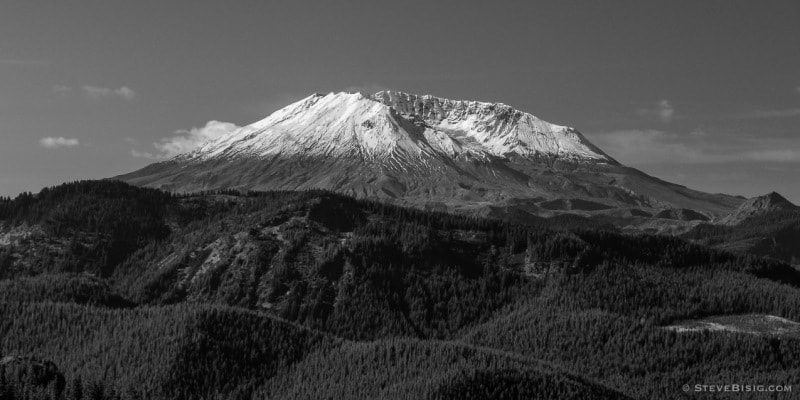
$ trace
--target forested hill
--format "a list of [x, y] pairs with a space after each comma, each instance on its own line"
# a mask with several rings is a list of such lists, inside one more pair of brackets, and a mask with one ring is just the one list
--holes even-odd
[[220, 192], [180, 196], [112, 181], [75, 182], [0, 201], [0, 360], [0, 398], [118, 398], [441, 399], [682, 398], [682, 384], [724, 381], [789, 383], [800, 374], [800, 341], [796, 336], [677, 332], [663, 327], [677, 321], [718, 315], [765, 314], [800, 321], [800, 272], [782, 261], [716, 249], [674, 237], [624, 234], [580, 217], [526, 221], [526, 225], [404, 208], [319, 191], [250, 193]]
[[793, 208], [788, 210], [774, 210], [758, 215], [751, 216], [733, 226], [701, 224], [681, 236], [701, 244], [717, 248], [771, 257], [788, 262], [796, 266], [800, 266], [800, 209]]

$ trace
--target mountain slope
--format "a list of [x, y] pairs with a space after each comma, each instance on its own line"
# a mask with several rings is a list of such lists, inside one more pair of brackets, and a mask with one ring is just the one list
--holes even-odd
[[[71, 399], [76, 381], [89, 391], [104, 387], [108, 396], [83, 396], [87, 398], [158, 399], [195, 398], [361, 399], [566, 398], [618, 398], [673, 399], [680, 386], [699, 376], [710, 381], [757, 381], [789, 385], [800, 373], [800, 341], [796, 336], [677, 332], [664, 328], [681, 321], [761, 313], [800, 322], [800, 272], [783, 262], [711, 249], [674, 237], [624, 234], [580, 224], [570, 231], [562, 222], [571, 218], [540, 219], [538, 226], [420, 210], [319, 191], [236, 194], [231, 192], [176, 197], [107, 180], [67, 184], [0, 202], [0, 257], [0, 361], [9, 356], [52, 361], [64, 376]], [[15, 387], [11, 390], [51, 393], [47, 383]], [[107, 258], [120, 242], [127, 242], [125, 258]], [[584, 208], [592, 206], [572, 200], [565, 205]], [[111, 228], [131, 225], [124, 235]], [[4, 392], [0, 365], [0, 396]]]
[[285, 190], [328, 189], [360, 197], [376, 198], [422, 207], [453, 211], [472, 211], [487, 215], [507, 213], [510, 208], [537, 215], [552, 215], [562, 213], [537, 204], [546, 201], [577, 198], [601, 204], [597, 210], [648, 209], [653, 214], [664, 209], [685, 208], [713, 217], [729, 214], [742, 200], [736, 197], [706, 194], [662, 181], [620, 164], [591, 143], [573, 128], [552, 124], [504, 104], [453, 100], [388, 91], [369, 96], [346, 93], [315, 94], [288, 106], [259, 121], [205, 144], [193, 151], [116, 178], [134, 184], [181, 192], [220, 189]]
[[800, 208], [773, 191], [766, 195], [751, 198], [747, 200], [733, 212], [721, 219], [719, 224], [700, 224], [684, 234], [683, 237], [703, 244], [729, 250], [744, 252], [773, 257], [800, 266]]
[[751, 217], [759, 216], [773, 212], [777, 212], [786, 211], [784, 212], [800, 211], [800, 207], [793, 204], [776, 192], [772, 192], [768, 194], [751, 198], [742, 203], [736, 210], [719, 221], [724, 225], [736, 225]]

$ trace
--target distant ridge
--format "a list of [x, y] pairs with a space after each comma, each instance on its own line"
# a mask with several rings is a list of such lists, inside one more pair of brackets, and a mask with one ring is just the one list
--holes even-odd
[[750, 198], [746, 200], [735, 210], [730, 214], [719, 221], [723, 225], [735, 225], [750, 217], [762, 215], [772, 211], [787, 211], [800, 210], [799, 206], [795, 205], [776, 192], [772, 192], [765, 195]]

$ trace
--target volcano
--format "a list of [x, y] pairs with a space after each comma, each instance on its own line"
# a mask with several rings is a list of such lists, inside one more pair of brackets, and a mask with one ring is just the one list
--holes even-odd
[[699, 214], [711, 219], [729, 214], [744, 200], [738, 197], [705, 193], [661, 180], [617, 162], [571, 127], [553, 124], [502, 103], [456, 100], [392, 91], [382, 91], [372, 95], [344, 92], [312, 95], [275, 112], [262, 120], [234, 130], [191, 151], [116, 178], [134, 184], [178, 192], [191, 192], [225, 189], [252, 190], [293, 190], [322, 189], [428, 209], [455, 212], [473, 212], [485, 215], [509, 215], [512, 211], [541, 216], [549, 216], [566, 213], [655, 216], [667, 210], [689, 210], [674, 215]]

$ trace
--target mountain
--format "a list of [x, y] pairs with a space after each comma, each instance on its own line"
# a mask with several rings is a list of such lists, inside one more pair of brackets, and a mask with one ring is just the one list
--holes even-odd
[[315, 94], [288, 106], [261, 120], [206, 143], [195, 150], [116, 178], [133, 184], [180, 192], [226, 189], [255, 190], [285, 190], [326, 189], [364, 198], [371, 198], [424, 208], [446, 211], [466, 211], [488, 216], [582, 214], [653, 215], [668, 209], [686, 209], [710, 218], [726, 215], [739, 205], [743, 199], [725, 195], [704, 193], [666, 182], [620, 164], [590, 142], [574, 128], [552, 124], [501, 103], [450, 100], [427, 95], [421, 96], [399, 92], [384, 91], [368, 96], [358, 93]]
[[777, 211], [800, 211], [800, 207], [795, 205], [776, 192], [772, 192], [762, 196], [754, 197], [746, 200], [735, 210], [730, 214], [721, 219], [720, 223], [724, 225], [736, 225], [751, 217], [758, 216]]
[[773, 257], [800, 266], [800, 207], [793, 204], [779, 194], [773, 192], [766, 195], [755, 197], [748, 199], [734, 211], [713, 224], [701, 223], [681, 235], [685, 238], [706, 245], [722, 249]]

